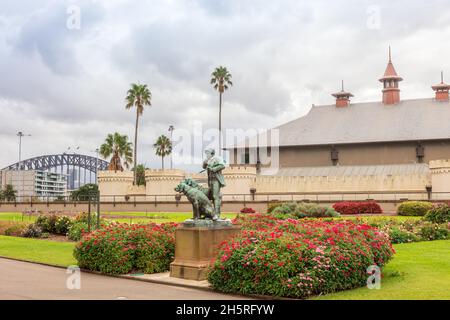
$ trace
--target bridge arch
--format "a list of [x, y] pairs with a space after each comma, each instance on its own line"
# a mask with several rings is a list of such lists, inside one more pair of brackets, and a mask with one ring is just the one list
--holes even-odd
[[[13, 164], [3, 169], [4, 170], [34, 170], [58, 172], [69, 176], [68, 183], [68, 188], [73, 189], [76, 187], [75, 182], [76, 177], [78, 180], [78, 187], [86, 183], [87, 179], [86, 173], [88, 170], [90, 177], [89, 181], [92, 182], [92, 173], [95, 174], [95, 180], [96, 182], [97, 171], [102, 170], [106, 170], [109, 164], [107, 161], [87, 155], [62, 153], [64, 154], [46, 155], [31, 158]], [[82, 168], [84, 172], [84, 183], [80, 183], [82, 179], [81, 170]], [[77, 172], [79, 173], [74, 175], [73, 172]]]

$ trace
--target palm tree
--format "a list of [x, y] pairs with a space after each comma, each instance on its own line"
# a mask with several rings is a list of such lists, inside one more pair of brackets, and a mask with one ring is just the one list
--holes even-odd
[[5, 187], [5, 189], [2, 193], [2, 198], [6, 200], [7, 201], [14, 201], [16, 200], [16, 196], [17, 192], [11, 184], [7, 184]]
[[[137, 162], [137, 139], [138, 131], [139, 117], [143, 114], [144, 106], [151, 106], [151, 97], [152, 99], [151, 93], [147, 85], [131, 84], [131, 88], [128, 90], [126, 100], [127, 104], [126, 105], [126, 109], [131, 109], [134, 105], [136, 108], [136, 121], [135, 126], [134, 149], [134, 165], [136, 168]], [[135, 186], [137, 182], [136, 170], [134, 170], [134, 182]]]
[[125, 135], [120, 135], [117, 131], [113, 134], [108, 134], [107, 138], [105, 139], [105, 143], [102, 144], [99, 151], [100, 155], [104, 158], [108, 158], [112, 155], [109, 166], [108, 165], [108, 170], [123, 171], [123, 168], [121, 162], [121, 158], [123, 158], [125, 167], [129, 169], [129, 164], [133, 162], [132, 157], [133, 150], [132, 143], [128, 141], [128, 137]]
[[136, 185], [139, 186], [143, 185], [144, 186], [146, 185], [145, 176], [145, 172], [146, 168], [144, 164], [140, 164], [135, 167], [137, 171], [136, 176], [137, 177], [137, 181]]
[[161, 135], [154, 144], [153, 146], [155, 149], [155, 154], [162, 157], [162, 170], [164, 170], [164, 157], [170, 155], [172, 151], [172, 144], [170, 140], [167, 136], [163, 135]]
[[231, 80], [232, 76], [230, 72], [228, 71], [226, 67], [220, 66], [214, 70], [214, 71], [211, 75], [211, 83], [215, 90], [219, 91], [219, 135], [220, 133], [219, 142], [219, 152], [221, 155], [222, 143], [222, 94], [232, 86], [233, 84]]

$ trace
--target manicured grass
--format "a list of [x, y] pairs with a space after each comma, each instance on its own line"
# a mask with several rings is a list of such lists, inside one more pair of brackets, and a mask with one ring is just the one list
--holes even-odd
[[[157, 223], [178, 222], [182, 222], [192, 217], [192, 213], [162, 213], [164, 212], [158, 213], [147, 213], [143, 212], [141, 213], [117, 212], [109, 212], [107, 213], [102, 213], [103, 217], [109, 220], [125, 223], [146, 223], [150, 222]], [[236, 213], [223, 213], [221, 216], [224, 218], [232, 219], [236, 217]], [[127, 218], [110, 218], [107, 216], [127, 216]]]
[[[152, 222], [156, 223], [175, 222], [182, 222], [192, 217], [192, 213], [168, 212], [102, 212], [102, 216], [106, 219], [118, 222], [125, 223], [145, 223]], [[19, 221], [30, 222], [34, 222], [37, 216], [30, 216], [26, 215], [22, 216], [22, 213], [16, 212], [9, 212], [7, 213], [0, 213], [0, 221]], [[232, 219], [236, 217], [236, 213], [223, 213], [221, 217]], [[111, 218], [111, 216], [125, 216], [128, 218]]]
[[422, 242], [393, 245], [397, 252], [392, 261], [384, 268], [381, 283], [381, 288], [371, 290], [365, 287], [314, 298], [318, 299], [345, 300], [371, 300], [394, 299], [408, 300], [411, 299], [450, 299], [450, 240]]
[[75, 245], [74, 243], [66, 242], [58, 242], [45, 240], [0, 236], [0, 256], [25, 260], [30, 261], [50, 264], [63, 266], [76, 265], [77, 263], [72, 253]]
[[21, 221], [23, 220], [24, 222], [28, 221], [33, 222], [36, 218], [36, 216], [22, 215], [22, 213], [16, 212], [0, 212], [0, 220], [3, 221]]

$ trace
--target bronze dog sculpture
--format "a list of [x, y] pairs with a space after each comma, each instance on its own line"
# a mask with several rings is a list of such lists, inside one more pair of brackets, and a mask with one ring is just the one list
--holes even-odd
[[184, 179], [175, 189], [175, 191], [182, 193], [186, 196], [191, 203], [193, 207], [193, 218], [194, 220], [207, 218], [211, 219], [214, 214], [214, 207], [211, 201], [207, 196], [208, 190], [199, 185], [198, 183], [191, 179]]

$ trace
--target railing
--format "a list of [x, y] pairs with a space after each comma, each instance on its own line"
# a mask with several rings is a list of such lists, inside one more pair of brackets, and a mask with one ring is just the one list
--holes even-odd
[[[222, 202], [239, 203], [245, 204], [255, 202], [260, 202], [267, 203], [279, 201], [303, 201], [320, 203], [346, 201], [361, 201], [372, 200], [382, 202], [400, 202], [408, 200], [450, 201], [450, 192], [405, 191], [397, 192], [317, 192], [299, 193], [295, 192], [289, 193], [266, 193], [244, 194], [224, 194], [222, 197]], [[128, 196], [116, 195], [100, 196], [100, 203], [119, 204], [130, 203], [135, 205], [141, 203], [150, 203], [154, 204], [163, 203], [188, 203], [188, 199], [183, 195], [172, 195], [132, 195]], [[8, 200], [0, 200], [0, 206], [13, 204], [15, 205], [24, 204], [33, 208], [33, 205], [44, 204], [48, 206], [52, 204], [60, 204], [69, 205], [86, 204], [90, 201], [88, 197], [80, 197], [75, 199], [71, 197], [35, 197], [26, 196]]]

